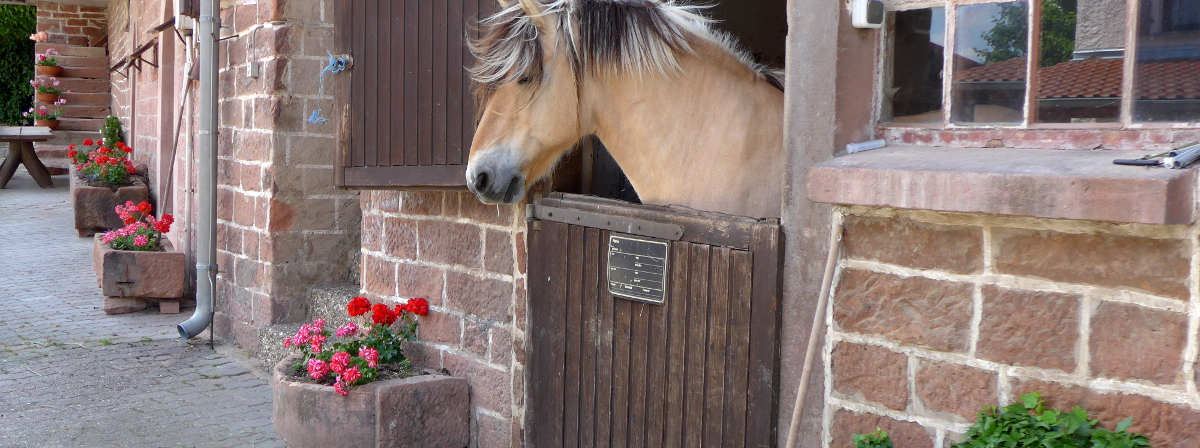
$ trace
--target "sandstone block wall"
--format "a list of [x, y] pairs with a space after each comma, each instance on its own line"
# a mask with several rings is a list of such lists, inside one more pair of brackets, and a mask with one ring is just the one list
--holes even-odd
[[959, 440], [983, 406], [1007, 405], [1028, 391], [1042, 392], [1050, 405], [1065, 410], [1079, 404], [1109, 428], [1129, 415], [1135, 420], [1132, 430], [1149, 435], [1155, 446], [1197, 446], [1200, 442], [1200, 394], [1197, 390], [1197, 362], [1200, 298], [1196, 291], [1197, 228], [1181, 226], [1151, 226], [846, 208], [844, 250], [834, 291], [825, 350], [827, 409], [824, 418], [825, 447], [849, 447], [851, 434], [873, 432], [877, 426], [889, 431], [897, 445], [912, 448], [949, 446]]
[[37, 31], [48, 33], [48, 42], [84, 46], [95, 46], [101, 43], [108, 34], [106, 7], [62, 3], [47, 1], [38, 1], [34, 3], [37, 9]]
[[471, 386], [472, 447], [523, 447], [524, 383], [525, 276], [526, 266], [524, 222], [521, 206], [488, 206], [480, 203], [473, 194], [455, 191], [393, 191], [375, 190], [362, 193], [362, 290], [374, 300], [426, 297], [432, 306], [429, 316], [420, 319], [419, 341], [407, 348], [415, 364], [435, 369], [445, 368], [453, 375], [466, 378]]

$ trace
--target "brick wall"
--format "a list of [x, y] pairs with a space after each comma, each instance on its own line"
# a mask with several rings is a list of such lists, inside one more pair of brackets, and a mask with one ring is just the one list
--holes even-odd
[[37, 31], [48, 33], [48, 42], [84, 46], [97, 46], [102, 44], [108, 32], [106, 8], [102, 6], [93, 6], [44, 1], [39, 1], [35, 3], [37, 10]]
[[525, 248], [524, 225], [520, 206], [485, 206], [472, 194], [454, 191], [369, 191], [362, 194], [362, 288], [373, 300], [427, 297], [431, 305], [430, 315], [420, 320], [419, 341], [407, 349], [416, 364], [431, 368], [445, 368], [453, 375], [467, 378], [472, 388], [472, 447], [523, 447], [521, 425], [524, 410]]
[[[305, 121], [313, 107], [321, 106], [329, 110], [344, 84], [331, 79], [323, 97], [318, 95], [318, 74], [327, 61], [326, 50], [332, 50], [333, 34], [331, 0], [307, 1], [260, 0], [254, 5], [223, 1], [222, 21], [237, 37], [221, 44], [218, 218], [218, 261], [221, 267], [216, 334], [232, 337], [240, 346], [255, 351], [259, 343], [256, 331], [270, 324], [305, 320], [307, 290], [316, 285], [356, 281], [360, 221], [358, 193], [336, 189], [334, 184], [337, 120], [316, 124]], [[255, 63], [259, 68], [259, 77], [247, 76]]]
[[1018, 395], [1035, 390], [1045, 395], [1049, 405], [1066, 411], [1079, 404], [1109, 428], [1129, 415], [1135, 420], [1132, 430], [1150, 435], [1155, 446], [1200, 446], [1200, 394], [1197, 390], [1197, 328], [1200, 324], [1200, 297], [1196, 292], [1197, 227], [1130, 225], [852, 208], [846, 210], [844, 248], [830, 314], [825, 353], [826, 384], [825, 447], [849, 447], [852, 433], [872, 432], [877, 426], [889, 430], [898, 447], [943, 447], [960, 440], [979, 408], [1013, 403]]
[[1094, 129], [1041, 129], [1031, 130], [990, 128], [986, 127], [967, 129], [948, 130], [907, 127], [889, 127], [881, 126], [877, 132], [877, 138], [885, 139], [892, 144], [979, 148], [1065, 149], [1091, 150], [1096, 149], [1127, 149], [1164, 150], [1174, 149], [1178, 144], [1200, 140], [1200, 129], [1171, 129], [1167, 128], [1127, 130], [1121, 129], [1102, 130]]

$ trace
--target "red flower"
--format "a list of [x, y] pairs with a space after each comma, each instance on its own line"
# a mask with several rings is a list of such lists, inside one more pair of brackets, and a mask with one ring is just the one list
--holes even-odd
[[154, 229], [161, 233], [169, 233], [170, 229], [170, 224], [163, 221], [159, 221], [154, 224]]
[[117, 142], [115, 146], [118, 148], [125, 148], [126, 146], [124, 142]]
[[128, 154], [133, 152], [133, 148], [128, 146], [122, 146], [125, 144], [121, 143], [118, 145], [122, 151]]
[[169, 225], [173, 224], [174, 220], [173, 215], [169, 214], [164, 214], [162, 218], [161, 217], [161, 221]]
[[76, 157], [78, 153], [74, 149], [70, 149], [67, 153], [68, 157], [73, 158], [75, 158]]
[[[347, 308], [348, 314], [353, 317], [361, 316], [371, 309], [371, 305], [368, 299], [364, 297], [354, 297], [348, 305]], [[164, 221], [168, 215], [164, 217]]]
[[110, 153], [111, 151], [109, 148], [105, 147], [100, 147], [98, 150], [99, 153], [102, 154], [106, 155]]
[[144, 201], [137, 205], [137, 211], [143, 214], [148, 214], [152, 211], [152, 207], [150, 203]]
[[427, 316], [429, 311], [429, 305], [426, 299], [422, 298], [413, 298], [408, 301], [406, 305], [407, 311], [420, 316]]
[[84, 145], [90, 146], [94, 145], [94, 141], [90, 139], [85, 139], [83, 142]]
[[375, 324], [382, 324], [390, 326], [395, 322], [398, 316], [386, 305], [381, 303], [377, 303], [372, 308], [372, 322]]

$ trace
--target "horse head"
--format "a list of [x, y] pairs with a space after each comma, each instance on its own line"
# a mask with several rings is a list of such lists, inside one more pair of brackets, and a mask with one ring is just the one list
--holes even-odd
[[486, 203], [513, 203], [524, 199], [527, 184], [545, 175], [563, 154], [585, 135], [581, 123], [577, 83], [568, 53], [570, 49], [560, 38], [559, 7], [550, 7], [535, 0], [521, 0], [518, 4], [501, 0], [504, 9], [484, 22], [484, 36], [471, 46], [479, 61], [471, 73], [476, 83], [476, 98], [481, 111], [471, 150], [466, 175], [467, 187]]

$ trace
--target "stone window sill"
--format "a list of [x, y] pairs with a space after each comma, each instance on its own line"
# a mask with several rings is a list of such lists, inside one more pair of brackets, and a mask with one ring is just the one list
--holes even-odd
[[1195, 221], [1195, 168], [1179, 170], [1113, 165], [1112, 160], [1120, 158], [1138, 158], [1148, 153], [1144, 151], [1082, 151], [895, 146], [887, 148], [839, 157], [810, 168], [807, 177], [807, 194], [812, 201], [823, 203], [1046, 218], [1152, 224], [1188, 224]]

